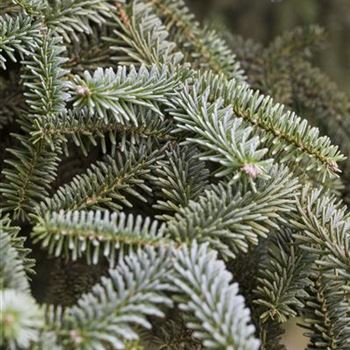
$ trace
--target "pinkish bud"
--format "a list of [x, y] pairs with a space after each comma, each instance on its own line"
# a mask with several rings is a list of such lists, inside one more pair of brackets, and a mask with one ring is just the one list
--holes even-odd
[[334, 161], [330, 161], [328, 164], [329, 169], [334, 172], [341, 172], [340, 167], [339, 169], [338, 164]]
[[77, 95], [86, 96], [90, 95], [90, 91], [88, 87], [84, 86], [78, 86], [77, 85], [76, 90]]
[[262, 172], [260, 168], [254, 164], [245, 164], [241, 169], [245, 174], [254, 179], [259, 176]]

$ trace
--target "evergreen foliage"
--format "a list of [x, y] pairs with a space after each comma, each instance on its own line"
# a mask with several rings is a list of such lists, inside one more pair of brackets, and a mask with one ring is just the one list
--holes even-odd
[[340, 163], [349, 155], [349, 100], [310, 60], [311, 53], [318, 48], [323, 32], [320, 28], [298, 29], [277, 39], [267, 48], [238, 37], [230, 37], [200, 25], [182, 0], [11, 0], [0, 5], [0, 238], [1, 348], [13, 350], [210, 349], [250, 350], [259, 349], [284, 349], [281, 339], [284, 323], [298, 316], [310, 339], [308, 349], [350, 349], [350, 215], [346, 204], [350, 169], [349, 162]]
[[0, 27], [1, 31], [0, 52], [0, 65], [4, 70], [6, 67], [7, 58], [8, 58], [16, 62], [15, 52], [22, 55], [29, 54], [30, 50], [35, 47], [36, 43], [39, 38], [39, 22], [34, 21], [31, 17], [29, 17], [22, 13], [20, 13], [15, 17], [5, 14], [1, 18]]

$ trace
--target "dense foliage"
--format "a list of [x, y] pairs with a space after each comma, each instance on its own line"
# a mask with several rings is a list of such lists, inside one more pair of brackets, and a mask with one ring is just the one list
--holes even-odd
[[350, 216], [346, 203], [349, 197], [350, 161], [350, 100], [310, 60], [310, 52], [317, 48], [323, 34], [320, 28], [297, 29], [277, 39], [266, 48], [247, 40], [202, 27], [181, 0], [13, 0], [0, 3], [0, 234], [1, 348], [41, 350], [181, 349], [284, 350], [281, 340], [284, 322], [299, 316], [309, 338], [308, 349], [350, 349]]

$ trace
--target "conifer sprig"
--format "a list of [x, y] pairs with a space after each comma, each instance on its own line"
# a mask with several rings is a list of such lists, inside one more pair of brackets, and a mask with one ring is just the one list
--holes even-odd
[[345, 206], [343, 206], [333, 198], [320, 194], [320, 191], [314, 190], [310, 193], [305, 189], [301, 198], [298, 202], [298, 206], [299, 220], [294, 219], [293, 224], [303, 232], [295, 236], [300, 240], [301, 247], [307, 251], [316, 255], [319, 266], [331, 280], [339, 281], [341, 290], [342, 288], [348, 294], [350, 290], [350, 216]]
[[117, 3], [114, 17], [113, 18], [117, 28], [113, 30], [114, 35], [104, 38], [110, 45], [111, 50], [116, 54], [112, 57], [120, 64], [127, 65], [138, 65], [143, 64], [147, 66], [154, 64], [160, 65], [165, 64], [177, 65], [182, 62], [183, 55], [177, 48], [174, 42], [169, 41], [167, 31], [160, 19], [154, 15], [151, 7], [142, 1], [133, 1], [128, 4]]
[[164, 65], [161, 68], [154, 65], [149, 69], [142, 65], [138, 70], [132, 66], [129, 70], [124, 66], [119, 66], [116, 72], [112, 69], [97, 69], [92, 75], [88, 71], [84, 72], [83, 79], [79, 76], [74, 76], [71, 86], [73, 93], [74, 108], [80, 108], [87, 107], [90, 113], [96, 112], [102, 120], [108, 111], [112, 112], [117, 118], [132, 119], [133, 115], [129, 113], [127, 103], [131, 103], [148, 107], [155, 112], [162, 115], [157, 103], [167, 103], [171, 93], [178, 89], [180, 85], [181, 79], [184, 79], [184, 70], [177, 71]]
[[0, 339], [0, 347], [6, 347], [11, 350], [22, 349], [28, 349], [38, 342], [40, 338], [40, 331], [43, 326], [43, 314], [33, 298], [29, 294], [18, 289], [2, 289], [0, 292], [0, 298], [1, 302], [0, 307], [1, 316], [0, 321], [1, 332]]
[[12, 350], [21, 348], [26, 349], [38, 341], [40, 330], [43, 325], [43, 314], [30, 294], [30, 288], [26, 272], [26, 268], [31, 267], [32, 261], [27, 259], [27, 251], [23, 247], [23, 241], [17, 235], [18, 229], [11, 226], [7, 215], [4, 217], [0, 216], [0, 253], [1, 257], [0, 262], [0, 326], [1, 330], [0, 339], [0, 347]]
[[31, 133], [32, 139], [34, 143], [38, 142], [43, 139], [47, 143], [49, 143], [54, 150], [56, 140], [59, 139], [65, 144], [71, 140], [87, 155], [87, 146], [91, 144], [95, 146], [99, 144], [104, 154], [107, 152], [107, 144], [110, 142], [114, 149], [118, 143], [118, 138], [122, 145], [122, 149], [126, 148], [126, 144], [129, 140], [133, 143], [142, 143], [143, 140], [150, 139], [166, 141], [174, 139], [170, 134], [173, 127], [171, 120], [165, 120], [156, 113], [142, 106], [135, 105], [128, 103], [128, 111], [132, 117], [130, 120], [125, 120], [124, 116], [119, 115], [115, 116], [112, 112], [106, 113], [104, 120], [94, 113], [90, 113], [85, 109], [72, 111], [70, 110], [62, 114], [50, 117], [44, 116], [36, 120], [36, 128]]
[[295, 209], [295, 196], [298, 192], [299, 186], [297, 180], [293, 179], [286, 169], [275, 167], [271, 173], [271, 179], [258, 181], [256, 192], [248, 192], [242, 195], [229, 184], [222, 183], [218, 185], [214, 185], [195, 201], [190, 201], [188, 206], [180, 209], [175, 215], [173, 220], [169, 221], [166, 231], [172, 239], [189, 243], [194, 240], [201, 242], [209, 242], [211, 248], [219, 252], [225, 258], [235, 258], [241, 252], [246, 253], [251, 245], [257, 245], [259, 237], [266, 237], [271, 228], [278, 228], [277, 221], [279, 224], [286, 222], [283, 215]]
[[339, 349], [344, 350], [350, 347], [350, 312], [349, 299], [337, 294], [338, 285], [328, 281], [318, 273], [312, 274], [312, 284], [308, 291], [309, 297], [305, 300], [304, 321], [304, 327], [309, 331], [305, 334], [311, 339], [308, 348], [313, 349]]
[[266, 175], [271, 165], [271, 159], [264, 159], [267, 150], [260, 147], [260, 143], [259, 138], [252, 135], [252, 128], [245, 126], [242, 119], [236, 118], [231, 107], [224, 107], [223, 102], [220, 98], [210, 103], [210, 90], [208, 90], [199, 95], [193, 86], [185, 86], [184, 90], [180, 92], [176, 102], [176, 107], [171, 112], [175, 119], [178, 127], [175, 131], [185, 131], [190, 133], [186, 140], [187, 142], [199, 145], [203, 151], [200, 156], [201, 160], [218, 163], [220, 167], [217, 171], [216, 176], [228, 176], [234, 179], [244, 175], [251, 181], [258, 177]]
[[268, 322], [272, 320], [282, 323], [286, 322], [290, 318], [296, 317], [304, 306], [303, 301], [308, 295], [305, 290], [311, 283], [309, 276], [311, 272], [312, 262], [312, 258], [298, 246], [292, 231], [288, 229], [284, 229], [269, 240], [268, 254], [262, 263], [257, 284], [255, 303], [261, 307], [260, 319], [264, 322]]
[[151, 193], [151, 189], [145, 182], [152, 179], [151, 169], [156, 165], [156, 161], [162, 157], [162, 152], [158, 149], [152, 149], [149, 144], [143, 143], [136, 146], [131, 145], [123, 152], [119, 152], [113, 157], [108, 155], [105, 161], [100, 161], [90, 167], [85, 173], [75, 176], [70, 183], [61, 186], [51, 198], [46, 198], [40, 205], [39, 212], [44, 213], [47, 211], [71, 210], [90, 209], [100, 209], [107, 208], [118, 211], [124, 207], [132, 207], [131, 198], [146, 202], [146, 195]]
[[146, 0], [146, 3], [150, 4], [158, 15], [163, 21], [167, 29], [171, 34], [170, 38], [177, 43], [182, 51], [186, 53], [185, 58], [186, 61], [192, 62], [193, 68], [198, 68], [209, 69], [228, 78], [236, 78], [239, 80], [245, 80], [239, 63], [235, 59], [234, 53], [230, 50], [225, 42], [215, 31], [201, 28], [186, 5], [183, 0], [167, 0], [163, 1], [157, 0]]
[[309, 126], [307, 121], [299, 117], [293, 112], [288, 111], [285, 106], [274, 102], [272, 98], [268, 96], [264, 96], [257, 91], [250, 89], [248, 85], [234, 80], [228, 80], [210, 73], [206, 73], [198, 79], [191, 93], [196, 97], [204, 93], [208, 95], [213, 102], [220, 97], [223, 101], [222, 105], [231, 107], [236, 116], [241, 118], [249, 124], [253, 126], [255, 131], [261, 138], [262, 144], [268, 146], [270, 155], [282, 162], [294, 164], [293, 169], [302, 163], [303, 159], [307, 160], [306, 170], [309, 171], [313, 170], [320, 171], [326, 176], [330, 176], [339, 173], [340, 169], [337, 163], [345, 159], [338, 149], [338, 146], [332, 145], [331, 140], [326, 136], [319, 136], [319, 129]]
[[161, 250], [157, 253], [154, 249], [146, 248], [130, 255], [120, 262], [117, 268], [109, 272], [110, 278], [103, 277], [100, 284], [96, 285], [89, 294], [83, 295], [76, 305], [66, 311], [62, 326], [62, 343], [66, 346], [81, 350], [104, 349], [112, 346], [116, 349], [125, 349], [126, 342], [139, 338], [132, 326], [139, 326], [147, 329], [151, 328], [151, 324], [147, 317], [152, 316], [160, 317], [165, 316], [160, 306], [172, 306], [171, 299], [164, 293], [172, 289], [167, 280], [172, 267], [169, 251]]
[[192, 146], [189, 147], [177, 145], [166, 153], [166, 157], [158, 161], [158, 165], [155, 170], [155, 175], [154, 186], [160, 190], [159, 198], [153, 207], [165, 213], [161, 217], [166, 220], [172, 218], [172, 214], [178, 212], [182, 207], [186, 207], [190, 200], [196, 200], [208, 185], [209, 173], [205, 163], [199, 160], [199, 154], [197, 148]]
[[6, 14], [0, 17], [0, 65], [2, 69], [6, 69], [6, 63], [8, 58], [15, 62], [17, 61], [16, 52], [22, 55], [22, 57], [32, 51], [38, 42], [40, 31], [40, 25], [38, 21], [35, 21], [30, 17], [22, 13], [15, 16], [11, 16]]
[[20, 7], [28, 16], [40, 16], [40, 15], [45, 8], [46, 8], [48, 4], [46, 0], [11, 0], [12, 2], [13, 3]]
[[[8, 153], [13, 157], [5, 160], [6, 167], [3, 168], [2, 172], [3, 178], [0, 184], [0, 190], [2, 199], [1, 208], [5, 211], [11, 211], [14, 218], [24, 219], [28, 219], [28, 215], [32, 212], [37, 204], [48, 196], [48, 189], [56, 176], [59, 160], [60, 147], [57, 146], [55, 152], [48, 149], [44, 143], [38, 143], [34, 145], [31, 141], [29, 136], [21, 134], [14, 134], [13, 137], [19, 144], [15, 147], [7, 149]], [[21, 121], [23, 130], [28, 133], [31, 127], [29, 119]]]
[[23, 268], [28, 276], [35, 273], [33, 269], [35, 265], [35, 260], [30, 257], [31, 249], [25, 246], [26, 237], [22, 236], [20, 233], [20, 226], [14, 226], [8, 214], [4, 215], [2, 211], [0, 211], [0, 230], [4, 236], [8, 236], [10, 240], [9, 244], [11, 244], [11, 248], [15, 249], [17, 253], [19, 259], [23, 265]]
[[194, 242], [192, 246], [184, 248], [176, 252], [174, 283], [179, 293], [179, 308], [184, 311], [187, 318], [187, 326], [194, 331], [194, 336], [202, 340], [204, 346], [208, 349], [259, 349], [259, 342], [254, 335], [254, 326], [250, 324], [250, 313], [244, 304], [244, 299], [238, 293], [238, 283], [231, 284], [232, 275], [226, 270], [223, 261], [217, 259], [217, 253], [208, 249], [208, 245], [198, 245]]
[[23, 133], [12, 135], [18, 142], [17, 147], [9, 148], [8, 152], [14, 157], [4, 162], [8, 165], [1, 171], [5, 178], [0, 184], [3, 200], [1, 207], [7, 211], [13, 211], [15, 218], [26, 219], [38, 203], [48, 196], [48, 189], [55, 177], [59, 161], [60, 146], [58, 142], [54, 151], [50, 149], [45, 142], [32, 143], [29, 133], [33, 130], [32, 119], [39, 118], [43, 115], [47, 117], [53, 116], [65, 110], [65, 103], [68, 96], [65, 90], [66, 83], [62, 80], [67, 72], [60, 67], [66, 60], [60, 56], [64, 50], [60, 45], [60, 40], [51, 33], [47, 31], [40, 40], [32, 56], [25, 62], [28, 67], [28, 74], [23, 75], [24, 84], [28, 90], [25, 94], [29, 112], [19, 117], [17, 121], [20, 125]]
[[44, 14], [46, 23], [48, 27], [54, 29], [56, 33], [63, 36], [66, 41], [70, 42], [70, 37], [77, 41], [78, 39], [75, 33], [79, 33], [83, 32], [89, 34], [92, 32], [92, 23], [97, 24], [105, 23], [107, 18], [111, 17], [109, 1], [107, 0], [53, 0], [46, 8]]
[[125, 250], [127, 252], [134, 248], [148, 246], [153, 246], [157, 247], [165, 245], [167, 241], [164, 236], [164, 225], [160, 225], [157, 221], [152, 221], [149, 217], [143, 218], [139, 215], [135, 217], [131, 214], [127, 215], [123, 212], [117, 213], [110, 213], [107, 211], [69, 211], [65, 212], [63, 210], [57, 213], [46, 213], [44, 217], [39, 217], [33, 230], [32, 237], [34, 242], [41, 242], [41, 246], [48, 251], [50, 255], [71, 257], [73, 261], [85, 255], [88, 263], [97, 263], [101, 256], [107, 257], [113, 266], [119, 257]]
[[42, 116], [49, 118], [65, 111], [65, 105], [70, 96], [67, 92], [67, 83], [62, 79], [67, 75], [68, 71], [62, 68], [62, 67], [67, 60], [64, 56], [66, 50], [62, 43], [60, 37], [54, 36], [51, 32], [47, 32], [40, 41], [39, 46], [34, 52], [30, 59], [22, 62], [26, 67], [26, 72], [22, 76], [26, 90], [24, 94], [32, 116], [38, 118]]
[[83, 32], [89, 34], [92, 32], [92, 23], [99, 24], [105, 23], [107, 18], [111, 16], [110, 12], [111, 8], [108, 0], [54, 0], [49, 2], [45, 0], [12, 0], [18, 5], [29, 15], [33, 16], [37, 16], [41, 18], [44, 25], [53, 30], [60, 36], [62, 36], [69, 44], [73, 38], [73, 40], [78, 40], [77, 33], [81, 33]]
[[[283, 323], [294, 317], [300, 317], [308, 331], [310, 349], [348, 350], [350, 346], [350, 215], [339, 199], [342, 189], [339, 163], [344, 157], [330, 140], [294, 113], [253, 89], [262, 88], [317, 123], [346, 153], [348, 148], [347, 125], [348, 100], [308, 63], [309, 41], [319, 37], [318, 29], [305, 35], [299, 29], [278, 39], [266, 50], [254, 44], [236, 40], [232, 49], [239, 52], [253, 88], [249, 87], [232, 51], [216, 32], [200, 27], [182, 0], [6, 0], [0, 7], [5, 14], [0, 17], [0, 110], [0, 248], [1, 350], [94, 350], [163, 348], [180, 350], [186, 347], [237, 350], [282, 350]], [[32, 254], [39, 257], [36, 277], [28, 284], [34, 266], [27, 247], [34, 247]], [[47, 312], [37, 305], [35, 298], [48, 303]], [[333, 119], [342, 127], [328, 130]], [[42, 255], [35, 247], [38, 242], [46, 252]], [[113, 268], [106, 278], [108, 265]], [[51, 260], [41, 263], [45, 255]]]
[[0, 289], [13, 289], [25, 292], [29, 290], [29, 285], [22, 261], [17, 250], [12, 245], [11, 237], [9, 233], [5, 231], [2, 226], [0, 229], [0, 251], [1, 255], [0, 270]]

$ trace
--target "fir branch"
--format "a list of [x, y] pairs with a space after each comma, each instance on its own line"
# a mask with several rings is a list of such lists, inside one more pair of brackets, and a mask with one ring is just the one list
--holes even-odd
[[12, 244], [11, 238], [10, 234], [1, 227], [0, 230], [0, 252], [1, 256], [0, 267], [0, 289], [13, 289], [25, 292], [29, 291], [29, 285], [22, 261], [17, 250]]
[[136, 147], [131, 145], [125, 152], [118, 152], [115, 157], [107, 156], [105, 161], [100, 161], [90, 167], [84, 174], [75, 176], [71, 182], [59, 188], [52, 198], [45, 198], [38, 209], [43, 215], [46, 211], [72, 210], [78, 210], [87, 208], [96, 209], [108, 208], [114, 210], [119, 211], [123, 206], [132, 207], [132, 203], [128, 200], [128, 196], [146, 202], [145, 194], [151, 193], [151, 189], [146, 185], [145, 181], [152, 179], [151, 172], [157, 161], [161, 156], [161, 150], [152, 150], [149, 144], [144, 143]]
[[128, 113], [133, 116], [130, 120], [126, 120], [124, 115], [120, 115], [116, 116], [112, 113], [106, 113], [105, 118], [102, 119], [94, 113], [90, 113], [85, 109], [74, 111], [70, 111], [51, 117], [44, 116], [36, 121], [36, 128], [31, 134], [34, 143], [43, 140], [54, 148], [56, 139], [61, 139], [64, 144], [71, 140], [82, 149], [83, 153], [87, 155], [87, 144], [97, 145], [99, 140], [103, 153], [106, 153], [107, 148], [106, 144], [108, 140], [114, 147], [117, 143], [117, 139], [120, 138], [122, 149], [126, 148], [127, 139], [134, 143], [139, 143], [146, 139], [153, 139], [166, 141], [172, 139], [170, 133], [173, 128], [172, 124], [170, 120], [162, 120], [159, 115], [148, 109], [142, 106], [128, 104]]
[[173, 281], [179, 293], [179, 307], [187, 315], [187, 326], [194, 331], [193, 336], [202, 340], [204, 347], [210, 349], [259, 349], [259, 342], [254, 335], [254, 326], [250, 324], [250, 311], [245, 307], [243, 297], [238, 294], [238, 287], [237, 283], [231, 284], [232, 275], [226, 269], [224, 263], [217, 259], [217, 253], [208, 249], [208, 245], [199, 245], [195, 242], [190, 246], [177, 251], [174, 264], [175, 274]]
[[79, 349], [106, 349], [110, 347], [117, 349], [124, 349], [127, 342], [138, 339], [137, 333], [133, 330], [132, 324], [150, 329], [151, 325], [146, 316], [153, 316], [162, 317], [164, 313], [160, 310], [160, 305], [171, 306], [171, 301], [163, 292], [171, 290], [171, 286], [166, 282], [172, 267], [169, 251], [161, 250], [157, 252], [150, 248], [146, 248], [130, 255], [120, 262], [116, 269], [110, 271], [110, 278], [103, 277], [100, 284], [96, 285], [89, 294], [82, 296], [77, 305], [67, 310], [63, 318], [61, 332], [62, 344]]
[[201, 242], [209, 242], [210, 246], [226, 258], [235, 258], [239, 252], [248, 252], [249, 246], [257, 244], [259, 237], [266, 237], [271, 228], [278, 228], [277, 222], [281, 223], [285, 222], [283, 214], [294, 210], [295, 200], [299, 187], [298, 182], [290, 175], [286, 169], [275, 167], [271, 173], [271, 179], [266, 181], [258, 181], [256, 192], [248, 192], [242, 195], [230, 184], [213, 185], [212, 190], [208, 190], [196, 201], [190, 201], [188, 206], [180, 209], [173, 219], [168, 222], [166, 233], [175, 240], [190, 243], [194, 240]]
[[48, 350], [46, 349], [55, 350], [63, 350], [65, 349], [61, 346], [57, 344], [57, 336], [54, 332], [50, 332], [44, 331], [46, 332], [41, 332], [40, 337], [36, 344], [32, 346], [31, 350]]
[[[36, 205], [48, 196], [48, 190], [57, 172], [59, 159], [56, 152], [61, 152], [58, 146], [55, 152], [49, 150], [44, 143], [38, 143], [33, 145], [26, 135], [16, 134], [11, 135], [17, 140], [18, 146], [6, 150], [12, 155], [12, 159], [6, 159], [4, 163], [8, 166], [3, 168], [2, 173], [4, 177], [0, 184], [0, 190], [3, 200], [0, 207], [5, 211], [12, 211], [13, 217], [23, 220], [28, 218], [29, 213], [33, 212]], [[21, 120], [22, 126], [26, 131], [31, 127], [28, 121]]]
[[64, 40], [70, 43], [72, 39], [78, 41], [79, 39], [76, 33], [81, 33], [92, 34], [92, 24], [96, 24], [100, 25], [106, 23], [106, 21], [111, 15], [111, 7], [109, 4], [109, 0], [52, 0], [43, 12], [46, 25], [64, 38]]
[[0, 301], [1, 299], [0, 310], [1, 315], [0, 322], [1, 331], [0, 338], [0, 344], [1, 348], [10, 350], [25, 349], [29, 349], [33, 344], [39, 340], [40, 330], [43, 325], [43, 314], [33, 298], [23, 291], [11, 289], [0, 290]]
[[47, 0], [11, 0], [11, 1], [22, 9], [27, 15], [32, 16], [40, 16], [42, 12], [47, 6]]
[[159, 225], [157, 221], [152, 221], [149, 217], [143, 218], [139, 215], [135, 217], [131, 214], [127, 215], [122, 212], [110, 214], [108, 211], [88, 211], [63, 212], [62, 210], [57, 213], [46, 213], [44, 217], [38, 217], [36, 225], [33, 229], [32, 237], [34, 243], [41, 242], [42, 247], [47, 250], [50, 255], [71, 257], [73, 261], [85, 255], [88, 263], [97, 264], [101, 255], [109, 259], [111, 265], [114, 265], [116, 258], [121, 255], [125, 250], [127, 252], [139, 246], [163, 246], [167, 243], [164, 237], [164, 226]]
[[261, 77], [264, 72], [263, 49], [262, 45], [258, 42], [250, 38], [244, 38], [240, 35], [234, 34], [228, 31], [224, 31], [225, 39], [229, 46], [234, 52], [242, 68], [246, 75], [246, 81], [253, 89], [257, 89], [261, 90]]
[[61, 39], [48, 31], [41, 40], [38, 48], [30, 58], [30, 60], [24, 61], [23, 64], [26, 65], [26, 73], [22, 75], [22, 79], [27, 90], [24, 94], [32, 116], [37, 117], [45, 116], [49, 118], [65, 111], [65, 104], [70, 96], [67, 92], [67, 83], [62, 79], [69, 72], [61, 67], [68, 60], [61, 55], [66, 52], [64, 47], [61, 43]]
[[158, 217], [167, 220], [172, 218], [171, 214], [179, 211], [181, 207], [186, 207], [190, 200], [197, 200], [198, 196], [201, 194], [208, 184], [209, 172], [204, 163], [198, 159], [198, 150], [194, 147], [181, 146], [177, 145], [166, 153], [166, 157], [158, 161], [158, 166], [155, 170], [155, 176], [154, 185], [159, 188], [160, 194], [160, 198], [153, 207], [166, 213]]
[[255, 303], [261, 307], [260, 314], [260, 319], [265, 323], [271, 320], [276, 320], [281, 323], [285, 322], [290, 318], [296, 317], [304, 305], [303, 300], [308, 294], [304, 291], [310, 283], [309, 276], [312, 263], [310, 256], [306, 253], [297, 245], [292, 231], [286, 228], [274, 236], [270, 239], [268, 253], [259, 270], [259, 276], [257, 282]]
[[137, 70], [132, 65], [129, 71], [126, 67], [119, 66], [116, 73], [111, 69], [98, 69], [91, 75], [88, 71], [84, 72], [84, 77], [75, 76], [71, 82], [71, 87], [73, 94], [74, 107], [80, 109], [86, 107], [90, 113], [96, 112], [101, 119], [105, 118], [108, 111], [114, 114], [116, 118], [132, 119], [133, 115], [129, 113], [127, 103], [129, 103], [146, 106], [162, 116], [157, 103], [167, 103], [171, 93], [178, 89], [181, 81], [184, 78], [185, 70], [174, 70], [166, 66], [158, 67], [154, 65], [149, 69], [142, 66]]
[[[11, 16], [6, 14], [0, 17], [0, 65], [2, 69], [6, 69], [6, 57], [10, 58], [12, 61], [17, 62], [15, 54], [16, 51], [22, 56], [27, 55], [36, 47], [39, 38], [40, 30], [40, 26], [39, 22], [35, 21], [30, 17], [22, 13], [15, 16]], [[6, 56], [3, 56], [4, 52]]]
[[317, 67], [312, 66], [309, 62], [298, 59], [294, 59], [291, 69], [291, 74], [294, 96], [294, 108], [303, 112], [310, 119], [319, 126], [321, 130], [328, 133], [333, 142], [337, 143], [346, 155], [350, 155], [350, 100], [347, 95], [340, 90], [333, 81]]
[[26, 237], [20, 235], [20, 227], [13, 225], [8, 215], [4, 215], [0, 210], [0, 231], [9, 236], [10, 238], [10, 243], [12, 247], [16, 250], [18, 257], [21, 261], [24, 269], [27, 275], [36, 273], [33, 269], [35, 265], [35, 260], [29, 257], [30, 252], [31, 254], [31, 249], [24, 246], [24, 244], [27, 239]]
[[0, 4], [0, 13], [8, 13], [6, 14], [16, 13], [18, 11], [18, 7], [10, 0], [3, 0]]
[[182, 53], [177, 50], [176, 44], [168, 40], [168, 32], [158, 17], [153, 14], [150, 6], [141, 1], [132, 1], [127, 7], [121, 3], [117, 3], [116, 16], [114, 16], [113, 27], [117, 24], [117, 28], [113, 32], [116, 37], [110, 36], [105, 38], [111, 45], [111, 50], [116, 54], [113, 58], [118, 64], [127, 65], [138, 65], [143, 64], [147, 66], [154, 64], [160, 65], [165, 64], [176, 65], [181, 62], [183, 57]]
[[300, 199], [297, 203], [298, 210], [298, 214], [291, 223], [303, 232], [295, 235], [300, 241], [301, 247], [307, 251], [316, 255], [319, 266], [330, 279], [340, 282], [340, 289], [346, 293], [350, 294], [350, 216], [345, 206], [342, 207], [340, 202], [336, 202], [334, 198], [330, 198], [324, 195], [320, 195], [320, 190], [309, 191], [305, 188]]
[[194, 68], [198, 68], [209, 69], [216, 73], [221, 74], [228, 78], [235, 78], [239, 80], [244, 80], [244, 76], [239, 64], [235, 59], [235, 55], [228, 47], [224, 40], [214, 31], [200, 28], [199, 24], [194, 18], [185, 4], [183, 0], [167, 0], [163, 1], [157, 0], [145, 0], [145, 2], [152, 5], [158, 15], [163, 21], [168, 31], [172, 34], [171, 38], [177, 43], [182, 51], [187, 54], [186, 61], [193, 62]]
[[[296, 59], [305, 61], [311, 54], [311, 49], [315, 49], [320, 46], [324, 41], [324, 30], [318, 26], [310, 26], [305, 28], [298, 27], [279, 36], [265, 49], [262, 55], [263, 59], [263, 73], [260, 78], [259, 89], [270, 95], [279, 102], [284, 104], [291, 105], [295, 93], [293, 87], [293, 82], [294, 76], [291, 71]], [[304, 80], [306, 80], [304, 74]]]
[[22, 130], [25, 134], [14, 134], [13, 137], [19, 142], [19, 147], [7, 149], [14, 158], [4, 162], [9, 165], [1, 171], [5, 179], [0, 185], [5, 200], [2, 206], [5, 211], [12, 211], [15, 218], [26, 219], [38, 203], [48, 196], [48, 190], [55, 177], [59, 160], [58, 156], [61, 151], [58, 141], [54, 152], [43, 141], [33, 144], [28, 136], [33, 129], [31, 119], [39, 118], [43, 115], [47, 117], [53, 116], [65, 110], [65, 102], [69, 95], [65, 92], [66, 83], [62, 79], [67, 72], [59, 67], [66, 60], [60, 57], [64, 50], [60, 45], [60, 40], [49, 32], [44, 35], [34, 53], [29, 60], [25, 62], [27, 66], [27, 73], [23, 76], [24, 84], [28, 90], [25, 94], [29, 108], [29, 115], [22, 116], [19, 122]]
[[303, 326], [309, 331], [305, 334], [310, 338], [310, 342], [307, 348], [309, 350], [321, 350], [325, 349], [344, 350], [348, 349], [350, 345], [350, 309], [349, 300], [341, 296], [337, 295], [338, 286], [333, 284], [327, 279], [315, 273], [312, 278], [313, 283], [308, 292], [310, 296], [305, 302], [304, 321]]
[[285, 332], [285, 328], [280, 323], [276, 322], [270, 320], [266, 322], [259, 322], [259, 335], [261, 342], [261, 350], [287, 350], [286, 346], [282, 342], [282, 337]]
[[261, 135], [262, 140], [269, 148], [269, 152], [276, 159], [293, 164], [295, 168], [305, 159], [307, 171], [313, 170], [322, 171], [323, 176], [331, 176], [341, 171], [336, 163], [345, 159], [345, 158], [339, 151], [337, 146], [332, 145], [330, 139], [326, 136], [319, 137], [319, 130], [308, 125], [307, 121], [299, 117], [293, 112], [286, 110], [284, 106], [274, 102], [271, 97], [262, 95], [258, 92], [251, 89], [245, 84], [242, 84], [234, 80], [229, 81], [221, 77], [209, 73], [203, 75], [199, 78], [194, 86], [192, 95], [196, 98], [204, 93], [210, 96], [211, 102], [221, 98], [223, 106], [230, 106], [235, 114], [253, 126], [255, 131]]
[[259, 149], [260, 143], [258, 137], [251, 137], [252, 127], [246, 127], [242, 120], [235, 117], [233, 109], [230, 107], [224, 108], [222, 100], [218, 98], [215, 102], [210, 103], [210, 90], [208, 89], [202, 94], [198, 93], [195, 87], [186, 85], [178, 95], [177, 99], [175, 100], [176, 106], [171, 112], [175, 119], [178, 127], [174, 132], [186, 131], [191, 133], [187, 139], [187, 143], [193, 143], [199, 145], [203, 151], [200, 155], [200, 160], [216, 162], [221, 166], [217, 171], [216, 176], [229, 176], [235, 179], [244, 176], [253, 184], [252, 180], [261, 175], [266, 175], [272, 161], [271, 159], [265, 160], [263, 158], [266, 153], [267, 149]]

